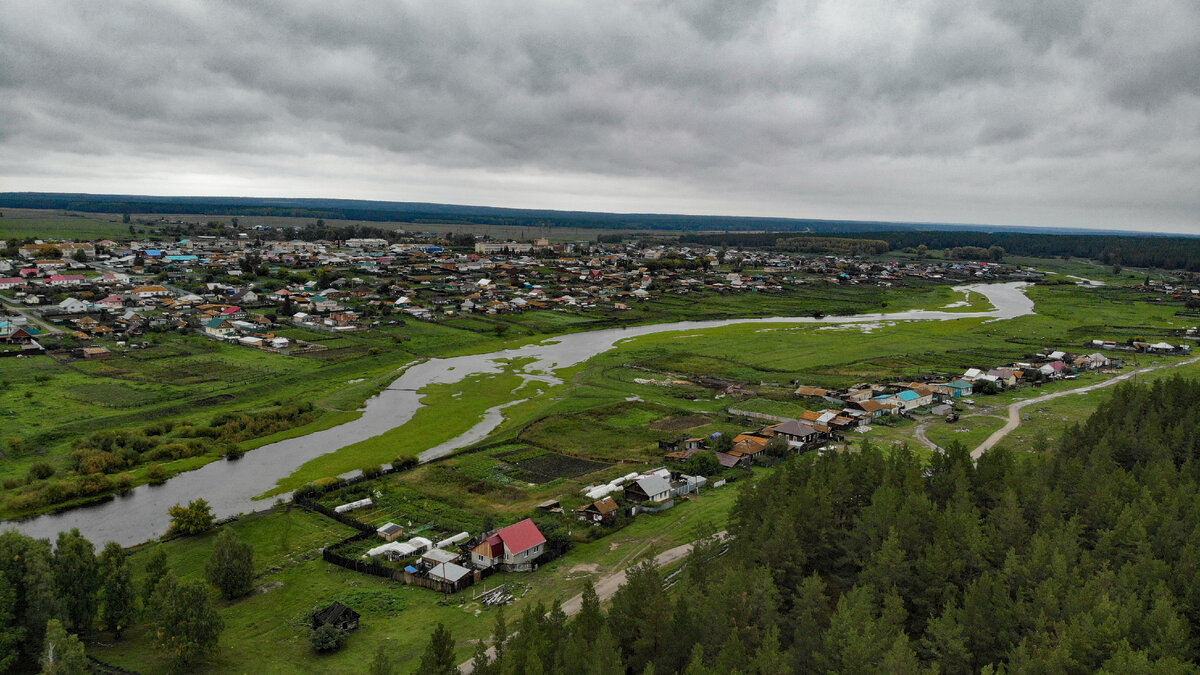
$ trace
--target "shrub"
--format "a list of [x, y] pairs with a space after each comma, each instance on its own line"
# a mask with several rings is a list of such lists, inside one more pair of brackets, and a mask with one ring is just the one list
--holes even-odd
[[82, 496], [92, 496], [109, 492], [113, 486], [113, 481], [109, 476], [102, 474], [93, 474], [82, 477], [78, 483], [78, 493]]
[[54, 467], [45, 462], [37, 462], [32, 465], [28, 472], [30, 479], [35, 480], [40, 480], [48, 478], [54, 475], [55, 471]]
[[376, 477], [382, 474], [383, 468], [379, 465], [374, 465], [372, 466], [368, 466], [361, 469], [362, 475], [368, 477]]
[[146, 473], [147, 478], [151, 484], [160, 484], [166, 481], [169, 476], [168, 472], [164, 466], [160, 464], [153, 464], [147, 468]]
[[177, 504], [167, 509], [171, 519], [169, 531], [175, 533], [190, 535], [202, 533], [212, 528], [214, 519], [210, 506], [205, 499], [197, 499], [189, 502], [186, 507]]
[[418, 463], [418, 459], [416, 457], [408, 456], [397, 456], [392, 462], [391, 464], [394, 469], [401, 471], [415, 467]]
[[315, 651], [320, 652], [326, 652], [335, 651], [343, 645], [346, 637], [345, 632], [340, 629], [329, 624], [324, 624], [310, 633], [310, 642]]
[[70, 455], [73, 469], [80, 474], [111, 473], [127, 468], [127, 462], [118, 455], [108, 451], [91, 449], [73, 450]]
[[126, 472], [122, 472], [113, 477], [113, 488], [122, 492], [127, 491], [133, 487], [135, 480], [133, 474]]

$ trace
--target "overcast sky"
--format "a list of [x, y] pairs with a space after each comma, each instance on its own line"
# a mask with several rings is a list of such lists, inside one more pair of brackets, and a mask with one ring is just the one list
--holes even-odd
[[11, 0], [0, 4], [0, 191], [55, 191], [177, 195], [306, 196], [631, 212], [662, 212], [1123, 228], [1200, 233], [1200, 3], [1195, 0], [882, 0], [551, 2], [248, 2], [67, 2]]

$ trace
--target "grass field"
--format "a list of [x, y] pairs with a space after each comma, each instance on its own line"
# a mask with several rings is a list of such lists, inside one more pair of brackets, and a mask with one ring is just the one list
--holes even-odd
[[111, 239], [117, 241], [132, 239], [128, 224], [122, 224], [120, 215], [102, 215], [64, 214], [60, 212], [5, 208], [0, 219], [0, 239], [41, 238], [72, 240], [82, 240]]
[[[295, 672], [360, 673], [381, 644], [387, 644], [399, 673], [414, 671], [433, 625], [444, 623], [457, 641], [456, 655], [461, 662], [470, 659], [473, 641], [485, 638], [492, 632], [496, 612], [471, 599], [474, 594], [504, 582], [524, 590], [507, 610], [511, 622], [527, 606], [567, 599], [581, 591], [584, 579], [608, 575], [667, 548], [694, 540], [697, 532], [724, 528], [737, 494], [732, 486], [706, 492], [664, 513], [636, 518], [631, 524], [597, 541], [577, 545], [564, 557], [540, 568], [535, 574], [497, 574], [482, 585], [447, 599], [437, 592], [358, 574], [322, 562], [318, 548], [352, 533], [347, 527], [299, 509], [246, 517], [228, 526], [254, 546], [260, 592], [219, 606], [226, 625], [216, 655], [194, 667], [194, 673], [238, 672], [291, 673]], [[156, 650], [145, 624], [138, 624], [115, 643], [107, 633], [88, 640], [89, 653], [106, 662], [152, 675], [167, 672], [167, 662]], [[362, 614], [360, 629], [351, 633], [344, 648], [330, 655], [313, 654], [304, 624], [310, 610], [338, 599]], [[179, 575], [201, 578], [215, 533], [157, 544], [167, 550], [171, 568]], [[149, 547], [130, 557], [139, 583]]]

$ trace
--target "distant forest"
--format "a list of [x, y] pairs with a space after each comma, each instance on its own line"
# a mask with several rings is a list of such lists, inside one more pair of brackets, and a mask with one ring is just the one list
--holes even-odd
[[1083, 424], [1069, 427], [1057, 448], [1035, 444], [1027, 453], [993, 449], [975, 462], [959, 444], [925, 464], [908, 451], [879, 451], [864, 441], [860, 452], [798, 457], [742, 490], [730, 520], [728, 545], [714, 538], [696, 548], [668, 592], [659, 572], [648, 566], [635, 567], [605, 613], [592, 592], [586, 593], [582, 611], [569, 622], [558, 608], [531, 607], [495, 632], [507, 640], [497, 661], [477, 652], [475, 673], [649, 673], [664, 674], [891, 673], [942, 675], [1037, 673], [1183, 674], [1200, 671], [1200, 433], [1200, 382], [1177, 379], [1147, 385], [1124, 384]]
[[[773, 247], [791, 251], [859, 254], [925, 246], [930, 249], [1001, 247], [1007, 254], [1037, 257], [1073, 256], [1098, 260], [1108, 264], [1200, 271], [1200, 238], [1082, 230], [872, 221], [604, 213], [517, 209], [405, 202], [320, 199], [285, 199], [213, 197], [165, 197], [52, 193], [0, 193], [0, 207], [63, 210], [98, 213], [187, 214], [222, 216], [268, 216], [373, 222], [409, 222], [437, 230], [439, 225], [462, 223], [506, 226], [644, 230], [681, 233], [680, 241], [704, 245], [739, 247]], [[361, 225], [355, 229], [359, 236], [391, 237], [387, 229]], [[307, 237], [324, 236], [311, 227], [306, 228]]]
[[[992, 233], [961, 231], [893, 231], [862, 233], [840, 233], [837, 239], [844, 241], [863, 240], [862, 249], [878, 253], [878, 242], [885, 242], [893, 250], [925, 246], [930, 249], [973, 247], [985, 249], [995, 246], [1002, 247], [1007, 254], [1034, 257], [1072, 256], [1097, 260], [1106, 264], [1200, 271], [1200, 239], [1188, 237], [1149, 237], [1106, 235], [1079, 235], [1014, 233]], [[681, 242], [712, 246], [743, 247], [776, 247], [786, 250], [806, 250], [795, 243], [809, 237], [802, 235], [790, 235], [785, 239], [775, 232], [758, 233], [683, 234]], [[853, 251], [853, 246], [844, 244], [840, 248]], [[839, 248], [827, 248], [831, 253]]]
[[[425, 203], [327, 199], [211, 197], [168, 197], [58, 193], [10, 193], [0, 193], [0, 207], [63, 210], [99, 213], [184, 214], [231, 216], [270, 216], [386, 222], [408, 222], [424, 224], [466, 223], [509, 226], [684, 231], [759, 231], [825, 233], [942, 230], [989, 232], [1065, 232], [1073, 230], [958, 224], [749, 217], [703, 216], [664, 214], [631, 214], [503, 208]], [[1105, 234], [1099, 229], [1089, 233]]]

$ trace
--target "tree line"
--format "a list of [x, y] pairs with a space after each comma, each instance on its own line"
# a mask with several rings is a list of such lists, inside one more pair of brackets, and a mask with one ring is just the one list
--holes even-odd
[[165, 549], [156, 546], [150, 554], [142, 577], [136, 581], [123, 547], [110, 541], [97, 556], [94, 545], [76, 529], [60, 533], [52, 548], [49, 540], [32, 538], [11, 530], [0, 533], [0, 672], [35, 672], [40, 665], [41, 673], [84, 673], [89, 666], [80, 637], [109, 632], [114, 640], [136, 623], [148, 623], [157, 639], [157, 647], [170, 656], [172, 667], [184, 667], [214, 650], [224, 624], [214, 604], [212, 587], [226, 600], [245, 596], [253, 587], [253, 548], [225, 529], [216, 538], [205, 571], [206, 580], [177, 577], [169, 568]]
[[[1166, 269], [1178, 269], [1194, 272], [1200, 271], [1200, 238], [1153, 236], [1142, 237], [1118, 235], [1078, 235], [959, 231], [904, 231], [858, 232], [839, 233], [837, 239], [851, 239], [885, 243], [893, 250], [924, 247], [928, 249], [951, 250], [968, 253], [999, 248], [1010, 255], [1048, 258], [1066, 256], [1093, 259], [1105, 264]], [[681, 242], [712, 246], [749, 247], [765, 248], [778, 247], [784, 250], [802, 250], [796, 242], [806, 240], [818, 241], [829, 238], [811, 234], [801, 234], [781, 240], [777, 232], [729, 232], [717, 234], [686, 234], [680, 237]], [[995, 259], [990, 255], [978, 259]]]
[[[926, 464], [906, 448], [885, 451], [865, 441], [857, 452], [798, 457], [741, 490], [729, 524], [730, 543], [710, 539], [697, 545], [673, 589], [665, 590], [661, 572], [648, 565], [635, 567], [605, 613], [587, 590], [582, 611], [569, 622], [558, 607], [526, 608], [513, 637], [500, 625], [493, 640], [498, 656], [476, 652], [476, 673], [930, 673], [1197, 673], [1200, 614], [1200, 381], [1173, 379], [1147, 384], [1122, 384], [1086, 422], [1070, 426], [1054, 449], [1039, 441], [1022, 453], [997, 448], [973, 462], [967, 450], [956, 444]], [[439, 653], [432, 638], [427, 658]]]

